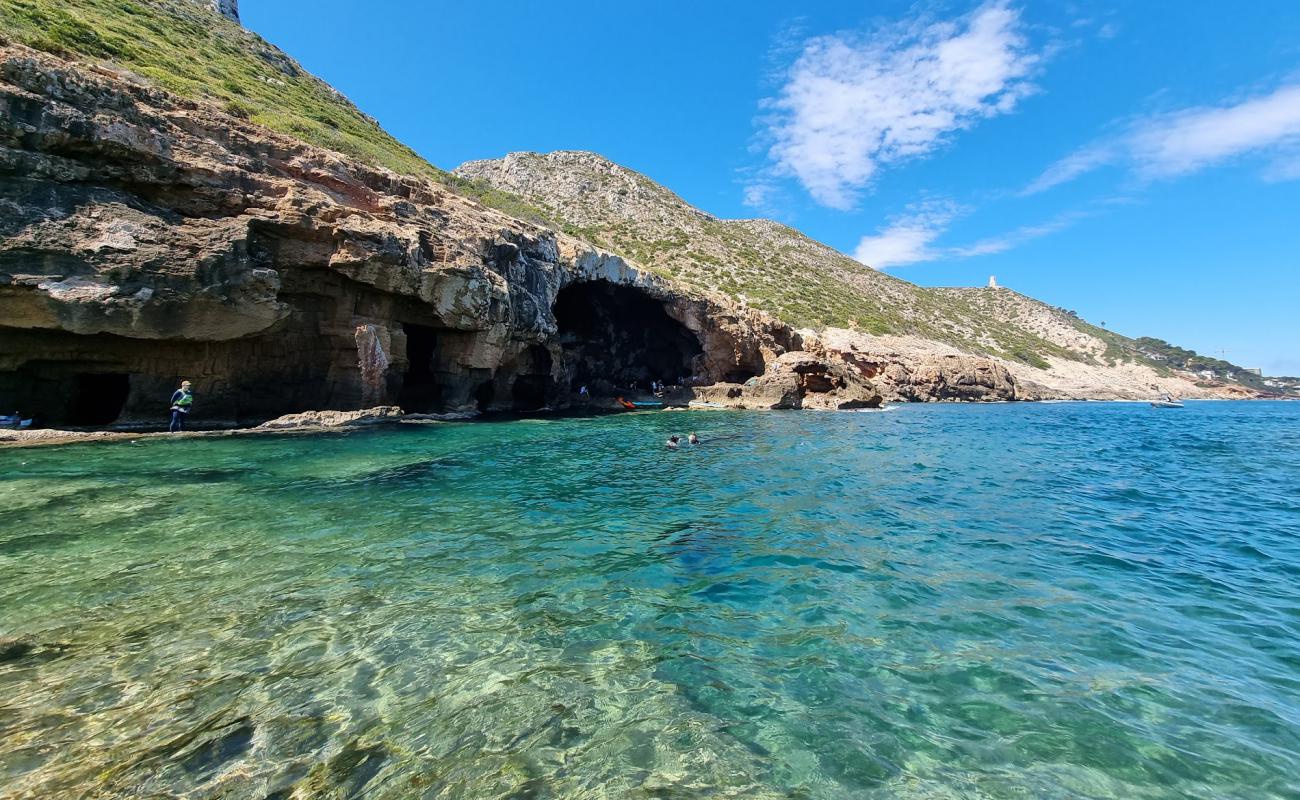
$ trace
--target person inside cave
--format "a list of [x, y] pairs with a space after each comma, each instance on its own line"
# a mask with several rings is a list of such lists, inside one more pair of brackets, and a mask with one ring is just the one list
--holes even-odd
[[169, 428], [169, 432], [183, 431], [186, 418], [192, 407], [193, 402], [192, 385], [190, 381], [186, 380], [181, 383], [180, 388], [173, 393], [171, 400], [171, 420]]

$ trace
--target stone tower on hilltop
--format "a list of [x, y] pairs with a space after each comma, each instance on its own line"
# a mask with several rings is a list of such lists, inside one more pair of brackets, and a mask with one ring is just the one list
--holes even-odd
[[239, 22], [238, 5], [238, 0], [194, 0], [197, 2], [236, 22]]

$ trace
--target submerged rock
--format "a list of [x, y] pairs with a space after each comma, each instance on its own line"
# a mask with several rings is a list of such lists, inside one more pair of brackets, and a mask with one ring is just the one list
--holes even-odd
[[0, 663], [17, 660], [27, 655], [33, 651], [34, 645], [30, 642], [25, 640], [14, 638], [0, 638]]
[[45, 660], [56, 658], [71, 649], [71, 645], [61, 642], [37, 642], [26, 638], [0, 637], [0, 663], [12, 662], [30, 658]]

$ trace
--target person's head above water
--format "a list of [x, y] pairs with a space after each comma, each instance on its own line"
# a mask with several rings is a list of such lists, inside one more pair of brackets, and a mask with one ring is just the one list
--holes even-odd
[[699, 439], [695, 432], [691, 432], [688, 437], [688, 441], [693, 444], [698, 444], [700, 440]]

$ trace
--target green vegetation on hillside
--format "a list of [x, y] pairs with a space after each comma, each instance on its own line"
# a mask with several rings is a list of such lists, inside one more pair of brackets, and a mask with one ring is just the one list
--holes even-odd
[[370, 165], [438, 181], [457, 192], [513, 215], [547, 225], [545, 214], [515, 196], [455, 177], [431, 164], [396, 139], [327, 84], [304, 70], [297, 62], [253, 32], [190, 0], [0, 0], [0, 33], [13, 41], [64, 57], [105, 62], [127, 70], [184, 98], [215, 101], [228, 113], [311, 144], [334, 150]]
[[1260, 391], [1290, 391], [1289, 385], [1293, 383], [1294, 379], [1281, 378], [1274, 381], [1285, 384], [1281, 386], [1267, 384], [1264, 377], [1226, 360], [1202, 355], [1192, 350], [1173, 345], [1161, 339], [1150, 337], [1140, 337], [1132, 341], [1134, 348], [1148, 359], [1170, 368], [1203, 373], [1201, 377], [1234, 381]]
[[129, 70], [159, 86], [186, 98], [218, 100], [228, 112], [271, 129], [401, 173], [437, 178], [445, 174], [396, 140], [347, 100], [256, 34], [190, 0], [0, 0], [0, 30], [23, 44], [60, 55], [104, 60]]

